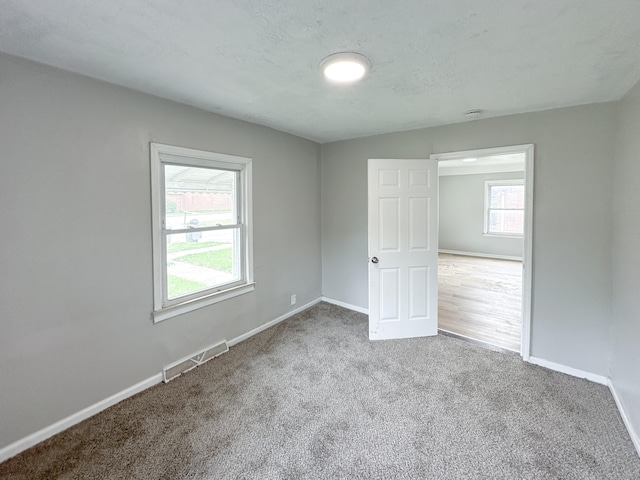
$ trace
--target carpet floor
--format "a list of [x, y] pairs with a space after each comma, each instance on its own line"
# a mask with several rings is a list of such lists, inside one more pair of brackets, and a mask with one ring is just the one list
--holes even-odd
[[367, 341], [367, 317], [323, 302], [231, 348], [229, 352], [166, 384], [157, 385], [124, 401], [22, 453], [0, 465], [0, 478], [7, 479], [368, 479], [640, 479], [640, 462], [607, 387], [527, 364], [518, 357], [495, 352], [446, 336], [404, 340], [373, 342]]

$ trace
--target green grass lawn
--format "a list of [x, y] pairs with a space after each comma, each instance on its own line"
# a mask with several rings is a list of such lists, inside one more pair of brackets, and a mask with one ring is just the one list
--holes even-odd
[[209, 247], [221, 245], [224, 243], [216, 242], [178, 242], [176, 243], [169, 243], [167, 246], [167, 252], [171, 253], [189, 250]]
[[182, 263], [188, 263], [194, 265], [213, 269], [230, 273], [232, 272], [232, 250], [230, 246], [229, 248], [185, 255], [176, 260]]
[[185, 279], [170, 274], [167, 276], [168, 298], [175, 298], [187, 294], [199, 291], [208, 287], [204, 284]]

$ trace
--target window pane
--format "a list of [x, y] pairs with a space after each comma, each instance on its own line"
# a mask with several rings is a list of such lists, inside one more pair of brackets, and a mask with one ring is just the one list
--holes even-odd
[[165, 180], [165, 204], [166, 228], [170, 230], [187, 228], [237, 224], [236, 202], [237, 196], [238, 172], [218, 169], [165, 164], [164, 168]]
[[524, 209], [524, 185], [490, 185], [490, 208], [504, 208], [508, 209], [512, 208], [517, 209]]
[[167, 298], [171, 299], [208, 289], [236, 282], [242, 279], [242, 268], [240, 262], [240, 228], [227, 229], [229, 230], [173, 234], [167, 235]]
[[489, 213], [489, 233], [498, 233], [505, 234], [522, 235], [524, 230], [524, 210], [491, 210]]

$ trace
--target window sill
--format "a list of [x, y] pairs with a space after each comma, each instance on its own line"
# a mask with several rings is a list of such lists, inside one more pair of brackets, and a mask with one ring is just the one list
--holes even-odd
[[507, 238], [518, 239], [522, 239], [524, 238], [522, 234], [498, 234], [494, 233], [488, 234], [490, 233], [485, 233], [482, 235], [486, 237]]
[[167, 307], [153, 312], [152, 315], [154, 324], [170, 318], [211, 305], [231, 298], [251, 292], [255, 289], [255, 283], [249, 283], [218, 292], [203, 297]]

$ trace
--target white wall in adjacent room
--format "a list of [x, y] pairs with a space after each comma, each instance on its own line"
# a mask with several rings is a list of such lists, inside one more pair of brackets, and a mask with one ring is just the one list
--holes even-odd
[[516, 237], [488, 235], [484, 234], [485, 210], [485, 182], [489, 180], [522, 180], [525, 172], [509, 172], [507, 173], [493, 173], [454, 175], [440, 175], [439, 180], [439, 249], [483, 255], [491, 255], [517, 257], [521, 258], [523, 254], [523, 237]]

